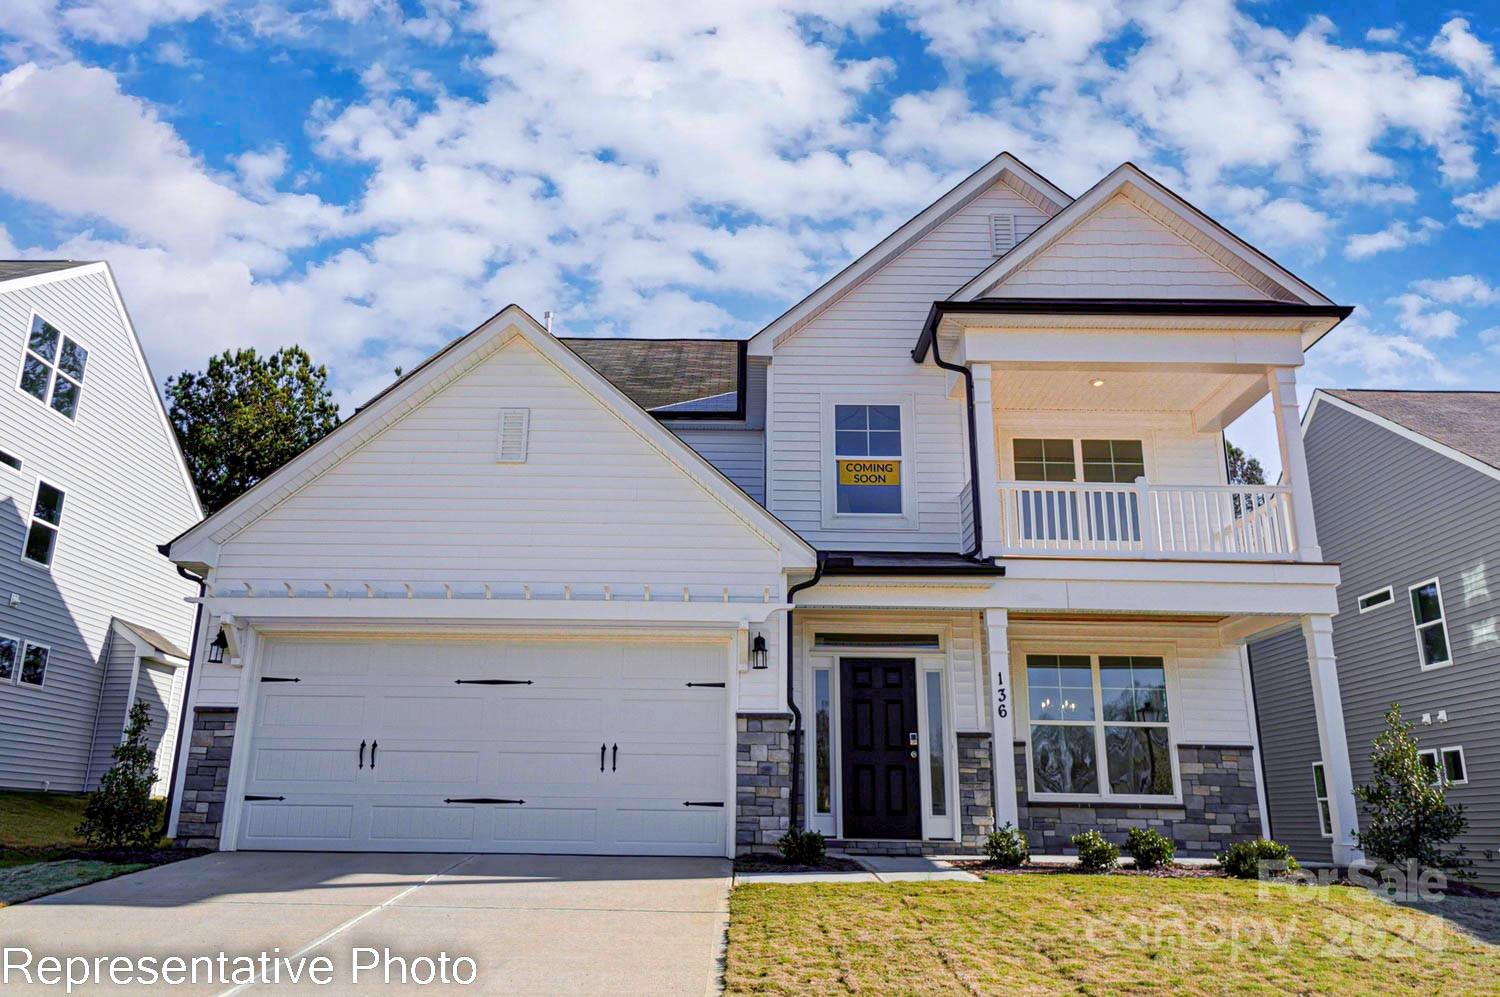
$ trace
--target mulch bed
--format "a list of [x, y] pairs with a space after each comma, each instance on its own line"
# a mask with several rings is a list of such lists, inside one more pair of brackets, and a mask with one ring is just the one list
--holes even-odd
[[808, 872], [856, 872], [863, 871], [863, 867], [853, 860], [839, 857], [826, 857], [820, 865], [790, 864], [778, 855], [766, 853], [740, 856], [734, 860], [736, 873], [785, 873]]
[[47, 846], [48, 847], [7, 849], [1, 854], [10, 864], [19, 864], [24, 861], [39, 862], [49, 862], [69, 860], [106, 862], [116, 864], [145, 864], [153, 866], [166, 864], [210, 853], [210, 849], [169, 847], [150, 849], [94, 849], [83, 847]]
[[[1081, 874], [1081, 870], [1072, 865], [1029, 864], [1019, 868], [1005, 868], [991, 864], [985, 859], [951, 860], [949, 864], [958, 869], [978, 874], [1017, 875]], [[1224, 878], [1224, 874], [1216, 868], [1175, 865], [1154, 870], [1142, 871], [1128, 867], [1116, 868], [1108, 875], [1170, 879]]]

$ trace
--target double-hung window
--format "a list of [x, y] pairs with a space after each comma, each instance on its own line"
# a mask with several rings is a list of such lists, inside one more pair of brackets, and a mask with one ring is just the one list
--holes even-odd
[[33, 507], [31, 520], [25, 539], [22, 553], [24, 558], [39, 565], [50, 566], [54, 557], [63, 509], [64, 495], [63, 490], [39, 480]]
[[1136, 655], [1031, 654], [1026, 657], [1030, 735], [1032, 792], [1039, 795], [1118, 797], [1172, 797], [1175, 793], [1165, 664], [1161, 657]]
[[899, 516], [904, 513], [902, 488], [903, 454], [901, 406], [892, 404], [836, 404], [834, 408], [834, 447], [836, 510], [839, 515], [880, 515]]
[[17, 677], [20, 658], [20, 643], [15, 637], [0, 635], [0, 682], [13, 682]]
[[50, 652], [48, 647], [27, 641], [22, 652], [18, 682], [24, 685], [43, 686]]
[[1421, 664], [1424, 670], [1450, 664], [1452, 660], [1439, 581], [1434, 578], [1413, 586], [1409, 590], [1413, 620], [1416, 632]]
[[76, 416], [81, 394], [88, 354], [87, 350], [41, 317], [34, 314], [29, 332], [20, 379], [20, 389], [70, 419]]

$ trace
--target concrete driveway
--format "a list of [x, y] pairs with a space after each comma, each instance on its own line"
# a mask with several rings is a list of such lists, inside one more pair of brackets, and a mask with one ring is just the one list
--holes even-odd
[[[724, 859], [429, 854], [223, 853], [192, 859], [0, 910], [0, 945], [30, 948], [34, 959], [54, 956], [212, 956], [329, 957], [334, 965], [332, 984], [229, 985], [213, 984], [128, 988], [189, 994], [255, 993], [395, 993], [702, 994], [716, 992], [731, 870]], [[448, 954], [452, 978], [462, 983], [471, 970], [457, 958], [471, 958], [476, 979], [468, 986], [418, 985], [442, 953]], [[62, 993], [63, 987], [26, 986], [13, 970], [5, 993]], [[385, 955], [407, 959], [408, 985], [400, 985], [400, 965]], [[354, 961], [379, 963], [353, 979]], [[108, 985], [73, 992], [115, 992]]]

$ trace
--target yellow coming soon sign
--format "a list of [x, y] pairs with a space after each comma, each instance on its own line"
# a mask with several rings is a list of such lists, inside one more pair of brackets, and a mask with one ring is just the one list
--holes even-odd
[[866, 486], [891, 486], [900, 484], [900, 460], [841, 459], [838, 463], [838, 484], [843, 485]]

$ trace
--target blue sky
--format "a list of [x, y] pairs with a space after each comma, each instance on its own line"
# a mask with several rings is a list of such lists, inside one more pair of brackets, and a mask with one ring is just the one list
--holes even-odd
[[[746, 336], [993, 154], [1008, 149], [1076, 195], [1125, 158], [1135, 161], [1357, 314], [1311, 353], [1303, 386], [1496, 387], [1500, 347], [1500, 108], [1500, 22], [1494, 9], [1388, 3], [1231, 3], [1226, 0], [1037, 0], [982, 4], [937, 0], [745, 0], [734, 5], [433, 0], [5, 0], [0, 18], [0, 255], [110, 259], [159, 376], [202, 365], [210, 350], [300, 342], [331, 367], [346, 405], [510, 301], [557, 314], [559, 331], [647, 335]], [[1254, 419], [1238, 432], [1263, 454], [1274, 445]]]

